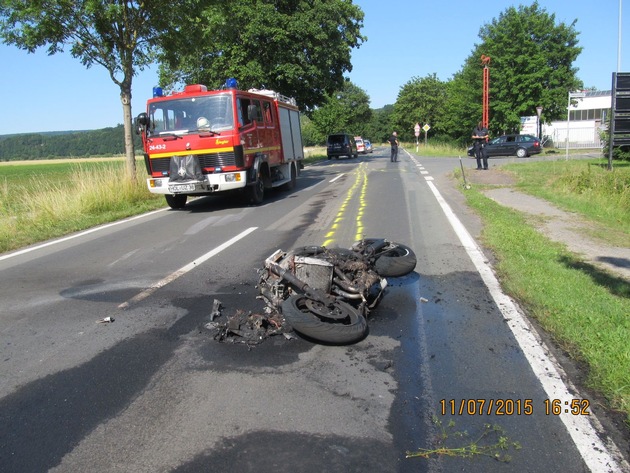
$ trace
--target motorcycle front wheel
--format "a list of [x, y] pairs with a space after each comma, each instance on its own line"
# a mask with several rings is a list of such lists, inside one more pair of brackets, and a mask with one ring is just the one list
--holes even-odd
[[304, 295], [294, 295], [282, 302], [282, 312], [286, 320], [296, 332], [317, 341], [336, 344], [348, 344], [355, 343], [365, 338], [369, 331], [366, 318], [350, 305], [340, 301], [328, 306], [318, 301], [311, 299]]
[[[374, 265], [375, 270], [381, 277], [398, 277], [403, 276], [411, 272], [415, 269], [417, 262], [417, 258], [413, 250], [407, 246], [400, 243], [387, 241], [385, 246], [379, 250], [374, 255], [375, 260]], [[371, 244], [383, 240], [375, 239], [365, 239], [354, 243], [353, 248], [359, 249], [368, 248]]]

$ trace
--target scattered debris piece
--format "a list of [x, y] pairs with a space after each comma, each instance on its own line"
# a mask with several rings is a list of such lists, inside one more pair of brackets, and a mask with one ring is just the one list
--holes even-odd
[[96, 323], [112, 323], [116, 320], [112, 317], [109, 316], [97, 321]]
[[429, 302], [428, 301], [428, 299], [423, 297], [421, 297], [420, 300], [420, 302], [425, 303]]
[[222, 312], [218, 316], [224, 320], [212, 320], [216, 317], [210, 316], [211, 320], [204, 324], [204, 328], [212, 333], [214, 340], [221, 342], [241, 343], [249, 345], [256, 345], [268, 338], [272, 336], [281, 334], [288, 340], [298, 338], [291, 333], [293, 328], [286, 324], [282, 315], [275, 311], [263, 311], [263, 313], [253, 313], [238, 309], [234, 314], [223, 318]]
[[214, 299], [213, 304], [212, 311], [210, 315], [210, 321], [212, 321], [216, 318], [221, 316], [222, 303], [218, 299]]

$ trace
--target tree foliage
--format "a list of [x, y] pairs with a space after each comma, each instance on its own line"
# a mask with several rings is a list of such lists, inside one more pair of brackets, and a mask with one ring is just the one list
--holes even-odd
[[316, 109], [310, 114], [313, 124], [324, 138], [330, 133], [345, 132], [354, 135], [362, 135], [365, 131], [366, 124], [370, 121], [372, 113], [369, 104], [369, 97], [366, 92], [349, 81], [345, 81], [341, 89], [330, 94], [325, 94], [323, 104]]
[[150, 2], [121, 0], [0, 0], [0, 37], [7, 43], [30, 52], [45, 46], [49, 55], [61, 52], [68, 46], [72, 55], [88, 68], [96, 64], [103, 66], [108, 72], [113, 82], [119, 86], [122, 105], [127, 168], [131, 179], [135, 179], [135, 159], [133, 147], [131, 112], [131, 96], [132, 80], [135, 73], [152, 63], [164, 32], [171, 29], [172, 21], [177, 21], [177, 12], [185, 11], [200, 1], [172, 0], [168, 1], [154, 0]]
[[401, 139], [411, 141], [415, 139], [414, 132], [414, 127], [417, 122], [422, 126], [428, 123], [431, 127], [430, 134], [434, 134], [439, 128], [440, 119], [443, 114], [443, 106], [446, 99], [447, 86], [444, 82], [440, 81], [435, 73], [422, 78], [415, 77], [402, 86], [395, 103], [393, 121]]
[[372, 110], [372, 119], [365, 125], [361, 136], [372, 141], [375, 145], [386, 141], [390, 137], [392, 132], [394, 129], [393, 121], [394, 105], [386, 105], [383, 108]]
[[300, 114], [300, 124], [302, 135], [302, 142], [305, 147], [309, 147], [321, 145], [325, 142], [326, 137], [317, 129], [310, 118], [305, 114]]
[[360, 33], [364, 16], [362, 10], [350, 0], [231, 0], [199, 11], [199, 18], [189, 18], [169, 36], [166, 42], [160, 81], [163, 86], [181, 85], [181, 83], [201, 83], [213, 88], [220, 88], [230, 76], [236, 78], [240, 88], [267, 88], [295, 98], [303, 109], [310, 109], [322, 103], [324, 96], [342, 88], [344, 80], [343, 73], [352, 70], [350, 49], [358, 48], [365, 39]]
[[475, 47], [462, 69], [454, 78], [449, 88], [448, 103], [445, 108], [448, 117], [445, 123], [455, 138], [469, 135], [475, 123], [481, 119], [482, 87], [482, 54], [491, 57], [490, 68], [489, 110], [491, 135], [518, 130], [521, 116], [535, 116], [537, 106], [543, 106], [543, 118], [549, 121], [560, 118], [566, 113], [567, 91], [583, 87], [573, 63], [583, 49], [578, 46], [578, 33], [575, 28], [576, 20], [569, 24], [557, 23], [554, 14], [550, 14], [536, 2], [529, 6], [509, 7], [496, 18], [481, 28], [479, 35], [482, 42]]

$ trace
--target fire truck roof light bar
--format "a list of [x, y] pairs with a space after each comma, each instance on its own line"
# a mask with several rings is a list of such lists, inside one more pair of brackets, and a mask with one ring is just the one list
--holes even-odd
[[248, 92], [268, 96], [278, 100], [279, 101], [290, 105], [297, 106], [297, 103], [295, 99], [283, 95], [277, 92], [271, 90], [263, 89], [257, 89], [251, 88], [253, 89], [248, 89]]

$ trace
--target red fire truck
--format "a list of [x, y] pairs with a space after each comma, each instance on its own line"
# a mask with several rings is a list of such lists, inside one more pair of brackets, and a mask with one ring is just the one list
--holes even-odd
[[149, 176], [147, 183], [150, 192], [164, 195], [169, 206], [174, 209], [182, 209], [186, 204], [188, 196], [208, 195], [217, 192], [241, 190], [252, 204], [259, 204], [263, 201], [265, 190], [281, 186], [286, 189], [293, 188], [300, 171], [303, 149], [298, 109], [294, 100], [269, 90], [238, 90], [235, 79], [229, 79], [221, 90], [208, 90], [203, 84], [187, 85], [183, 91], [164, 96], [160, 87], [154, 88], [153, 98], [148, 100], [146, 112], [138, 115], [135, 120], [136, 130], [142, 137], [145, 163]]

